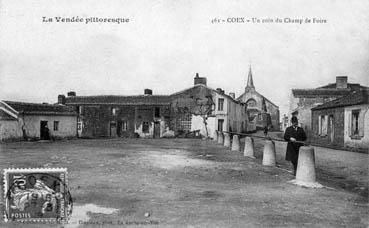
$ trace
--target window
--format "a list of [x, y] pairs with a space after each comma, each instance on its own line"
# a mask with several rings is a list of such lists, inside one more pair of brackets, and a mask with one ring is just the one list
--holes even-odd
[[54, 131], [58, 131], [59, 127], [59, 121], [54, 121], [54, 128], [53, 126], [54, 130]]
[[83, 115], [84, 113], [84, 111], [83, 106], [76, 106], [76, 111], [78, 115]]
[[128, 125], [127, 121], [122, 121], [122, 131], [127, 131], [128, 129]]
[[159, 119], [160, 115], [160, 107], [155, 107], [155, 117], [158, 117]]
[[149, 133], [149, 122], [143, 122], [142, 131], [144, 133]]
[[319, 132], [318, 132], [320, 136], [326, 136], [327, 134], [327, 129], [328, 121], [325, 115], [320, 115], [319, 118], [319, 126], [318, 128]]
[[256, 105], [256, 100], [252, 98], [250, 99], [246, 102], [248, 107], [255, 107]]
[[351, 135], [356, 136], [354, 135], [359, 135], [359, 112], [360, 114], [359, 110], [353, 110], [352, 112], [351, 129]]
[[192, 116], [190, 115], [184, 115], [180, 117], [179, 122], [179, 126], [180, 124], [179, 129], [180, 129], [184, 131], [191, 131], [191, 124]]
[[112, 108], [111, 109], [111, 114], [112, 116], [116, 116], [117, 112], [118, 109], [114, 107]]
[[223, 98], [219, 98], [218, 101], [218, 111], [223, 111], [224, 99]]

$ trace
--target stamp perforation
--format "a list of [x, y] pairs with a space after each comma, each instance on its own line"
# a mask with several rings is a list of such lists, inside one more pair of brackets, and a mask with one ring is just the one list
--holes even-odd
[[[10, 189], [14, 183], [12, 185], [10, 182], [10, 174], [38, 174], [38, 175], [42, 174], [51, 175], [56, 173], [63, 174], [63, 180], [59, 180], [61, 184], [64, 193], [68, 194], [68, 198], [70, 195], [67, 185], [68, 185], [68, 175], [67, 168], [58, 167], [52, 168], [48, 167], [48, 168], [39, 167], [41, 168], [8, 168], [3, 170], [3, 181], [5, 209], [3, 212], [3, 217], [5, 222], [8, 222], [10, 219], [9, 214], [10, 208], [9, 199]], [[73, 206], [72, 202], [69, 202], [69, 197], [68, 200], [65, 199], [66, 195], [63, 195], [64, 200], [62, 201], [66, 204], [62, 205], [64, 212], [65, 217], [59, 217], [51, 218], [53, 217], [41, 218], [34, 217], [32, 218], [12, 218], [18, 222], [33, 222], [37, 223], [41, 222], [45, 223], [53, 223], [67, 221], [70, 215], [70, 210], [67, 209], [68, 206]], [[36, 179], [34, 183], [41, 183], [42, 183], [44, 188], [48, 189], [48, 186], [43, 183], [44, 182]], [[50, 204], [50, 201], [46, 201], [46, 203]], [[36, 184], [32, 186], [36, 188]], [[31, 190], [36, 190], [33, 188], [31, 188]], [[60, 177], [56, 177], [57, 180]], [[25, 191], [27, 189], [21, 189]], [[67, 202], [69, 203], [67, 207]], [[26, 199], [29, 200], [29, 198]]]

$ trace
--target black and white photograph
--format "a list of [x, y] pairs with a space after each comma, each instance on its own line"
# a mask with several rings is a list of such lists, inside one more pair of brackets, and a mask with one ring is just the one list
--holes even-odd
[[369, 227], [369, 1], [307, 0], [91, 0], [0, 0], [0, 227], [55, 227], [72, 228], [97, 227]]

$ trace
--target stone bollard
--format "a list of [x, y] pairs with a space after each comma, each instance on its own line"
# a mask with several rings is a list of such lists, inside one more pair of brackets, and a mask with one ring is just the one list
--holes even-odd
[[231, 142], [229, 133], [224, 133], [224, 146], [229, 148], [231, 146]]
[[301, 186], [313, 188], [322, 188], [323, 186], [317, 182], [316, 183], [315, 162], [315, 158], [314, 147], [302, 146], [299, 150], [298, 167], [297, 165], [296, 177], [294, 180], [290, 181], [292, 183]]
[[276, 164], [276, 158], [275, 145], [273, 141], [267, 140], [265, 143], [263, 151], [263, 157], [262, 164], [266, 166], [275, 166]]
[[235, 134], [236, 135], [233, 135], [232, 143], [232, 147], [231, 150], [234, 151], [240, 151], [240, 141], [239, 136]]
[[213, 141], [218, 141], [218, 132], [219, 131], [215, 130], [213, 136]]
[[223, 145], [224, 141], [224, 136], [222, 132], [220, 131], [218, 131], [218, 142], [217, 140], [218, 144], [219, 144]]
[[254, 147], [254, 142], [253, 138], [249, 137], [246, 137], [245, 139], [244, 156], [250, 157], [251, 158], [255, 158]]

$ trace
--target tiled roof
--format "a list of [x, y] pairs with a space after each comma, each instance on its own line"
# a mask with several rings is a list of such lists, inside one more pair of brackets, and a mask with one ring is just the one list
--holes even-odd
[[349, 94], [351, 90], [349, 89], [292, 89], [292, 92], [294, 96], [312, 96], [321, 95], [326, 96], [337, 95], [341, 95], [341, 96]]
[[96, 96], [76, 96], [66, 97], [66, 103], [67, 105], [74, 104], [107, 104], [128, 105], [165, 105], [170, 103], [170, 98], [169, 96], [159, 95], [147, 95], [127, 96], [105, 95], [100, 95]]
[[24, 102], [8, 101], [2, 101], [4, 102], [15, 110], [19, 113], [31, 114], [44, 115], [76, 115], [76, 114], [73, 108], [64, 105], [54, 104], [29, 103]]
[[312, 110], [317, 110], [331, 108], [342, 107], [355, 105], [364, 104], [369, 104], [368, 102], [369, 98], [369, 94], [367, 89], [363, 89], [363, 90], [354, 91], [352, 92], [348, 95], [323, 104], [316, 107], [312, 108]]
[[10, 115], [3, 110], [0, 109], [0, 120], [15, 120], [18, 119]]
[[[347, 83], [347, 85], [348, 89], [357, 90], [365, 88], [369, 88], [367, 87], [359, 85], [361, 84], [355, 83]], [[332, 83], [321, 87], [316, 88], [318, 89], [336, 89], [336, 83]]]
[[324, 96], [341, 96], [348, 95], [351, 91], [365, 89], [369, 89], [369, 87], [363, 86], [359, 84], [353, 83], [348, 83], [347, 85], [347, 89], [337, 89], [336, 87], [336, 83], [332, 83], [327, 85], [313, 89], [292, 89], [292, 92], [294, 96], [318, 96], [316, 95]]
[[202, 87], [218, 94], [227, 98], [236, 103], [240, 104], [241, 102], [235, 99], [229, 95], [224, 93], [222, 93], [214, 89], [202, 84], [198, 84], [196, 85], [195, 85], [191, 87], [180, 91], [172, 94], [169, 96], [173, 97], [177, 95], [179, 95], [186, 92], [186, 91], [191, 90], [197, 87]]

